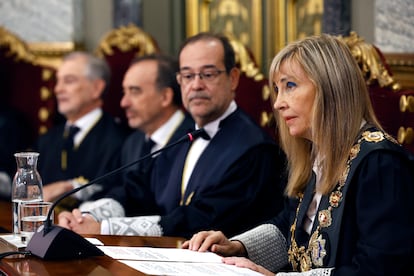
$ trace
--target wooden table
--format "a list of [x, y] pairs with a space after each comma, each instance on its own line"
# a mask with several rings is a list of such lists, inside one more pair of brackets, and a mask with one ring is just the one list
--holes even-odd
[[[33, 256], [31, 257], [9, 257], [5, 258], [0, 261], [0, 271], [7, 275], [29, 275], [33, 276], [56, 275], [94, 275], [98, 276], [111, 275], [146, 275], [123, 264], [107, 256], [93, 257], [79, 260], [59, 261], [46, 261]], [[133, 246], [168, 247], [178, 247], [184, 239], [173, 237], [150, 237], [128, 236], [92, 235], [84, 235], [87, 237], [93, 237], [98, 239], [106, 245]], [[11, 229], [11, 203], [0, 201], [0, 226], [6, 229]], [[11, 251], [4, 245], [0, 245], [0, 252]]]

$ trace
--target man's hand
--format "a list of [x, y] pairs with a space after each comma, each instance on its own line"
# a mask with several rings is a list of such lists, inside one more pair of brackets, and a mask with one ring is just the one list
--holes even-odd
[[43, 187], [43, 195], [44, 201], [53, 201], [64, 193], [73, 189], [73, 186], [71, 181], [57, 181], [44, 186]]

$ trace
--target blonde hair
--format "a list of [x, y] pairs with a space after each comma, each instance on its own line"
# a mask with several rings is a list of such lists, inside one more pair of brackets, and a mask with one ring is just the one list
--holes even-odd
[[313, 105], [313, 110], [311, 128], [311, 140], [299, 137], [292, 137], [286, 124], [276, 111], [275, 115], [278, 125], [281, 145], [288, 157], [289, 178], [286, 192], [288, 196], [296, 196], [303, 191], [311, 176], [313, 164], [318, 156], [318, 163], [321, 174], [320, 186], [318, 191], [326, 195], [335, 187], [345, 167], [350, 150], [360, 130], [363, 120], [367, 121], [380, 129], [382, 129], [374, 113], [364, 78], [348, 47], [336, 37], [324, 34], [319, 36], [312, 36], [290, 44], [280, 51], [273, 59], [269, 72], [269, 78], [271, 87], [275, 86], [273, 79], [280, 69], [281, 64], [285, 62], [295, 62], [301, 66], [307, 76], [315, 86], [315, 99]]

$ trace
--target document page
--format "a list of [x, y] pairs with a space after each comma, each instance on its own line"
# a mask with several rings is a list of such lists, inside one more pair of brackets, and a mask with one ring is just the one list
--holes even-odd
[[121, 260], [119, 261], [137, 270], [150, 275], [187, 276], [233, 276], [264, 276], [259, 273], [246, 268], [242, 268], [222, 263], [194, 263], [172, 262], [162, 262], [140, 261], [135, 261]]
[[162, 248], [140, 247], [107, 246], [98, 246], [104, 253], [114, 259], [131, 260], [161, 261], [170, 262], [184, 262], [221, 263], [222, 257], [214, 253], [210, 252], [198, 252], [184, 249], [170, 248]]
[[152, 275], [191, 276], [202, 276], [221, 275], [229, 276], [234, 275], [257, 276], [261, 274], [248, 269], [222, 263], [222, 257], [212, 252], [197, 252], [184, 249], [170, 248], [133, 247], [113, 246], [98, 246], [105, 254], [141, 272]]

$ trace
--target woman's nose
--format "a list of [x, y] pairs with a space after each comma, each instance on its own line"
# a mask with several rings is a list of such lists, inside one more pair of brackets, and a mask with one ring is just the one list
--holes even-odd
[[286, 102], [285, 102], [280, 94], [281, 93], [278, 93], [275, 98], [275, 101], [273, 107], [275, 110], [279, 110], [284, 108], [286, 106]]

